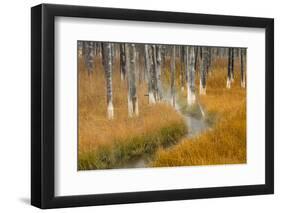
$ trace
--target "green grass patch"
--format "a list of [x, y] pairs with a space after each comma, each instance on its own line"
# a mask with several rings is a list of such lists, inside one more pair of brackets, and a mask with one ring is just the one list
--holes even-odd
[[115, 140], [112, 144], [108, 145], [104, 145], [99, 147], [92, 152], [84, 153], [79, 155], [78, 169], [81, 170], [106, 169], [121, 168], [125, 164], [141, 156], [150, 156], [154, 154], [157, 149], [169, 146], [177, 143], [187, 132], [187, 128], [183, 122], [181, 123], [173, 123], [166, 127], [162, 128], [157, 131], [142, 135], [133, 136], [124, 140]]

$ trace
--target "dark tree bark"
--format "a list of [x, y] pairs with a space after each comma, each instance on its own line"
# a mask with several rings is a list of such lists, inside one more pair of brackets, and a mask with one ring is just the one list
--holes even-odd
[[82, 41], [82, 56], [84, 57], [85, 56], [86, 48], [86, 41]]
[[245, 55], [246, 49], [240, 48], [240, 57], [241, 73], [241, 87], [244, 88], [245, 88], [245, 83], [246, 85], [245, 80]]
[[200, 52], [200, 48], [199, 47], [195, 47], [195, 70], [196, 70], [198, 62], [198, 60]]
[[208, 60], [207, 73], [209, 74], [211, 70], [212, 62], [212, 48], [210, 47], [207, 48], [208, 52]]
[[125, 45], [126, 44], [122, 43], [120, 45], [120, 72], [121, 80], [124, 80], [126, 76], [126, 60], [125, 49]]
[[176, 48], [173, 44], [172, 49], [172, 53], [170, 61], [170, 68], [171, 76], [170, 74], [171, 78], [171, 103], [174, 108], [176, 105], [175, 88], [175, 68], [176, 70], [175, 62], [176, 52]]
[[151, 60], [152, 66], [150, 75], [152, 87], [153, 95], [156, 102], [157, 100], [157, 77], [156, 68], [157, 64], [156, 59], [156, 45], [151, 45]]
[[202, 57], [201, 55], [200, 72], [200, 87], [199, 94], [204, 95], [206, 94], [206, 84], [208, 61], [208, 51], [206, 47], [201, 47]]
[[161, 70], [161, 71], [163, 74], [166, 70], [166, 52], [167, 50], [166, 45], [163, 45], [161, 49], [162, 60], [161, 67], [162, 65]]
[[186, 68], [185, 70], [186, 65], [185, 60], [185, 53], [186, 55], [185, 50], [186, 46], [180, 46], [181, 50], [180, 63], [181, 67], [180, 65], [181, 69], [180, 75], [181, 85], [181, 91], [184, 91], [186, 79], [186, 70], [185, 72]]
[[234, 48], [231, 48], [232, 53], [231, 54], [231, 82], [235, 81], [234, 80]]
[[85, 49], [84, 60], [88, 75], [90, 76], [93, 72], [94, 66], [94, 49], [93, 44], [94, 42], [89, 41], [85, 41]]
[[161, 74], [161, 46], [159, 45], [153, 45], [153, 55], [154, 73], [154, 93], [155, 99], [156, 101], [160, 101], [162, 99], [162, 95]]

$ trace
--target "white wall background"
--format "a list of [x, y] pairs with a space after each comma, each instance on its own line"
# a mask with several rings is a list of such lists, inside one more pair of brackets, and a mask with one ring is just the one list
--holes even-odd
[[[37, 0], [21, 1], [12, 0], [1, 2], [0, 22], [1, 26], [0, 41], [1, 46], [0, 57], [0, 101], [0, 163], [1, 167], [0, 184], [0, 212], [38, 212], [41, 211], [29, 205], [30, 189], [30, 7], [43, 2]], [[275, 195], [195, 200], [189, 201], [179, 201], [155, 203], [120, 205], [51, 210], [51, 212], [113, 212], [171, 212], [229, 212], [277, 212], [281, 210], [281, 170], [280, 166], [281, 158], [281, 147], [280, 143], [281, 137], [281, 110], [280, 82], [281, 78], [280, 70], [281, 64], [278, 60], [281, 55], [281, 17], [279, 1], [268, 0], [264, 1], [254, 1], [236, 0], [232, 1], [218, 0], [197, 0], [193, 1], [181, 0], [158, 1], [144, 0], [135, 1], [129, 0], [82, 0], [78, 1], [70, 0], [62, 0], [54, 1], [45, 0], [44, 3], [71, 4], [77, 4], [93, 6], [116, 7], [157, 10], [203, 13], [233, 15], [254, 16], [275, 18], [275, 131], [275, 180]]]

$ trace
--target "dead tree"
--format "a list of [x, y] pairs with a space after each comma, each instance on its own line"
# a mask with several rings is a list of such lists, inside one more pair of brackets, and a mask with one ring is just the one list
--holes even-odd
[[197, 68], [198, 60], [200, 58], [201, 52], [200, 54], [201, 50], [200, 52], [200, 47], [194, 47], [195, 49], [195, 70]]
[[195, 96], [195, 47], [189, 47], [185, 46], [185, 55], [187, 79], [187, 102], [188, 106], [192, 106], [195, 102], [196, 97]]
[[139, 82], [140, 84], [142, 79], [140, 78], [141, 76], [140, 72], [141, 74], [141, 72], [139, 64], [140, 56], [138, 46], [139, 45], [135, 44], [135, 67], [136, 71], [135, 69], [136, 76], [136, 80], [137, 84]]
[[126, 61], [126, 68], [128, 87], [128, 113], [129, 117], [138, 116], [139, 112], [138, 106], [137, 87], [137, 83], [136, 64], [136, 53], [135, 44], [127, 44], [125, 45]]
[[154, 96], [156, 101], [160, 101], [162, 99], [162, 95], [161, 90], [162, 90], [161, 79], [161, 46], [159, 45], [152, 45], [153, 49], [153, 56], [154, 74], [154, 87], [153, 85], [154, 92]]
[[176, 49], [174, 45], [172, 47], [172, 53], [170, 61], [170, 73], [171, 89], [171, 103], [174, 108], [176, 105], [175, 88], [175, 76], [176, 66], [175, 61], [176, 53]]
[[82, 58], [83, 54], [83, 41], [78, 41], [77, 44], [78, 57], [81, 58]]
[[228, 90], [231, 86], [231, 55], [232, 51], [230, 49], [232, 48], [229, 48], [228, 51], [228, 64], [227, 75], [227, 79], [226, 88], [228, 88]]
[[151, 46], [147, 44], [145, 46], [145, 62], [146, 72], [148, 84], [148, 100], [149, 104], [154, 104], [156, 102], [155, 99], [153, 92], [153, 84], [152, 79], [153, 69], [152, 50]]
[[181, 50], [180, 63], [181, 67], [180, 65], [181, 69], [180, 75], [181, 87], [181, 91], [184, 91], [184, 86], [186, 77], [186, 73], [185, 68], [186, 70], [185, 55], [185, 50], [186, 46], [180, 46]]
[[210, 47], [207, 48], [208, 54], [207, 60], [208, 58], [207, 65], [207, 73], [209, 74], [211, 70], [212, 62], [212, 48]]
[[235, 81], [234, 80], [234, 55], [235, 57], [234, 52], [234, 48], [231, 48], [232, 53], [231, 54], [231, 82]]
[[241, 71], [241, 87], [244, 88], [245, 88], [245, 83], [246, 85], [245, 80], [245, 61], [246, 53], [246, 49], [240, 48], [240, 61], [241, 69], [240, 67]]
[[154, 97], [155, 103], [157, 100], [157, 80], [156, 65], [157, 67], [156, 62], [156, 49], [155, 45], [151, 45], [151, 63], [152, 69], [151, 67], [150, 77], [152, 88], [152, 93]]
[[85, 57], [86, 47], [86, 41], [82, 41], [82, 56]]
[[124, 80], [126, 75], [126, 60], [125, 49], [125, 45], [126, 44], [122, 43], [120, 45], [120, 72], [121, 80]]
[[166, 70], [166, 55], [167, 47], [168, 46], [164, 45], [162, 46], [161, 47], [161, 54], [162, 58], [161, 63], [161, 73], [164, 73]]
[[110, 43], [103, 43], [103, 49], [102, 47], [103, 52], [102, 53], [104, 61], [104, 65], [106, 80], [106, 84], [107, 92], [106, 90], [107, 98], [107, 115], [108, 119], [113, 119], [114, 117], [113, 97], [112, 94], [112, 44]]
[[233, 48], [228, 48], [228, 62], [227, 77], [227, 81], [226, 88], [229, 88], [227, 89], [231, 88], [231, 84], [233, 81], [233, 65], [234, 59], [233, 52]]
[[201, 54], [202, 52], [200, 63], [200, 85], [199, 94], [201, 95], [205, 95], [206, 93], [206, 84], [208, 61], [208, 51], [206, 47], [201, 47]]
[[85, 41], [85, 47], [84, 45], [85, 50], [84, 55], [84, 60], [88, 75], [90, 76], [93, 72], [94, 66], [94, 42], [90, 41]]

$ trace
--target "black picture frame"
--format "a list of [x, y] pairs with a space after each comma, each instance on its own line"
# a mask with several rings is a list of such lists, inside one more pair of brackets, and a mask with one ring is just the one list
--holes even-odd
[[[42, 4], [31, 8], [31, 124], [31, 204], [43, 209], [50, 208], [70, 207], [113, 204], [147, 202], [205, 198], [215, 198], [220, 197], [270, 194], [274, 193], [274, 19], [247, 17], [214, 15], [172, 12], [139, 10], [119, 9], [95, 7]], [[266, 93], [265, 120], [265, 184], [257, 185], [235, 186], [216, 187], [210, 188], [185, 189], [121, 193], [65, 196], [56, 197], [54, 194], [55, 184], [54, 180], [55, 176], [54, 165], [55, 112], [54, 57], [54, 21], [57, 16], [69, 17], [92, 18], [154, 22], [191, 24], [261, 28], [265, 29], [266, 34], [265, 61], [265, 89]]]

